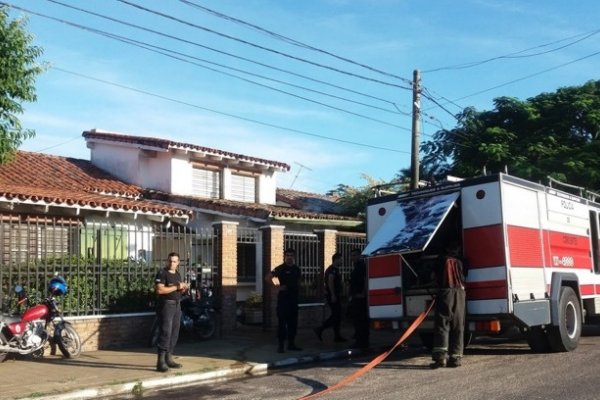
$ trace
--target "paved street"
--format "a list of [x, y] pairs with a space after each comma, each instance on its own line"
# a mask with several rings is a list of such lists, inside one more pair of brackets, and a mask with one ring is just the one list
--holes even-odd
[[[429, 356], [419, 349], [397, 352], [374, 370], [345, 387], [317, 398], [330, 399], [397, 399], [428, 400], [432, 399], [463, 400], [561, 399], [595, 400], [599, 398], [600, 384], [597, 379], [600, 354], [600, 336], [585, 336], [576, 352], [569, 353], [533, 354], [524, 341], [510, 341], [494, 339], [480, 340], [468, 349], [463, 368], [432, 370], [428, 368]], [[363, 365], [371, 359], [358, 359], [331, 362], [280, 371], [267, 376], [224, 383], [181, 388], [145, 394], [143, 399], [219, 399], [226, 400], [249, 399], [295, 399], [323, 389], [334, 384]]]

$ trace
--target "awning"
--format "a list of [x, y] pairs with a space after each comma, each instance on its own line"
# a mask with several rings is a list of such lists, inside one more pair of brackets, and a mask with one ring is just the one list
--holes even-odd
[[408, 253], [422, 251], [426, 248], [459, 196], [460, 192], [452, 192], [429, 197], [399, 200], [397, 206], [395, 207], [363, 251], [363, 255], [368, 256], [395, 252], [400, 253]]

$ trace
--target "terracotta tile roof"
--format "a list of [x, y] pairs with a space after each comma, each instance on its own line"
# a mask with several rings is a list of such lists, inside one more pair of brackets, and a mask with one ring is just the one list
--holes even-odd
[[276, 194], [276, 198], [278, 202], [288, 204], [292, 207], [301, 210], [312, 212], [336, 214], [344, 214], [343, 208], [337, 203], [338, 197], [288, 189], [278, 188]]
[[183, 217], [189, 215], [186, 210], [143, 199], [143, 190], [136, 186], [127, 184], [92, 165], [89, 161], [29, 152], [19, 151], [12, 162], [5, 165], [0, 165], [0, 199], [59, 206], [78, 206], [110, 211], [138, 212]]
[[86, 140], [100, 140], [114, 142], [128, 143], [163, 150], [176, 149], [189, 150], [236, 160], [254, 163], [279, 169], [283, 171], [289, 171], [291, 167], [287, 164], [282, 162], [268, 160], [220, 150], [186, 143], [157, 138], [136, 136], [127, 135], [93, 129], [89, 131], [84, 131], [82, 135]]
[[219, 199], [209, 199], [192, 196], [180, 196], [159, 192], [147, 193], [148, 198], [180, 204], [187, 206], [235, 215], [253, 217], [267, 220], [271, 218], [280, 217], [306, 219], [337, 221], [361, 221], [357, 218], [337, 214], [309, 211], [288, 207], [273, 205], [240, 202], [238, 201]]

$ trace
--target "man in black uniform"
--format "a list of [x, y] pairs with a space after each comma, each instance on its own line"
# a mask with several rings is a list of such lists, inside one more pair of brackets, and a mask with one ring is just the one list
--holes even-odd
[[445, 247], [445, 256], [440, 257], [434, 271], [433, 276], [436, 281], [438, 289], [435, 306], [434, 345], [432, 352], [433, 363], [430, 364], [431, 368], [448, 367], [457, 367], [461, 366], [464, 344], [465, 304], [466, 299], [465, 292], [465, 273], [462, 261], [458, 258], [459, 248], [458, 243], [453, 243]]
[[165, 372], [172, 368], [179, 368], [183, 367], [172, 358], [173, 351], [178, 339], [181, 315], [181, 310], [180, 303], [181, 293], [188, 290], [188, 285], [182, 281], [178, 269], [180, 258], [178, 254], [173, 252], [168, 255], [167, 261], [167, 265], [158, 272], [155, 279], [155, 291], [157, 295], [157, 318], [159, 329], [159, 336], [157, 344], [158, 352], [157, 371], [161, 372]]
[[347, 340], [340, 334], [342, 308], [341, 303], [342, 281], [341, 272], [339, 268], [341, 266], [343, 259], [341, 253], [335, 253], [332, 257], [332, 263], [325, 272], [326, 292], [326, 300], [331, 312], [329, 318], [325, 320], [322, 326], [315, 328], [315, 332], [318, 338], [322, 341], [322, 334], [325, 329], [333, 328], [335, 342], [344, 342]]
[[361, 348], [365, 348], [369, 346], [369, 332], [370, 334], [369, 323], [367, 297], [367, 271], [366, 266], [359, 249], [353, 249], [351, 253], [353, 268], [350, 279], [350, 306], [355, 332], [354, 336], [356, 341], [353, 347]]
[[299, 292], [301, 272], [299, 267], [295, 263], [295, 249], [286, 249], [284, 256], [284, 263], [274, 269], [265, 275], [265, 282], [276, 285], [279, 289], [277, 301], [278, 333], [278, 346], [277, 351], [283, 354], [286, 337], [288, 341], [288, 350], [297, 351], [303, 350], [295, 344], [295, 337], [297, 332], [298, 316], [298, 308]]

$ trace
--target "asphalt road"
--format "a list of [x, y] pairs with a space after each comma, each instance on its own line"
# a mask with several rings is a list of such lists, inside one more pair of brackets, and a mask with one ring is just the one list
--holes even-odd
[[[316, 399], [353, 399], [468, 400], [493, 399], [595, 400], [600, 399], [600, 338], [595, 331], [593, 336], [583, 336], [576, 351], [569, 353], [533, 354], [524, 341], [486, 338], [477, 341], [469, 347], [465, 355], [463, 368], [431, 370], [428, 366], [430, 356], [419, 348], [395, 353], [373, 370], [346, 386]], [[368, 358], [310, 365], [300, 369], [281, 370], [264, 377], [166, 390], [153, 393], [146, 393], [137, 398], [150, 399], [218, 399], [222, 400], [253, 399], [295, 399], [324, 389], [336, 383], [368, 362]]]

